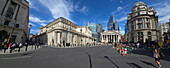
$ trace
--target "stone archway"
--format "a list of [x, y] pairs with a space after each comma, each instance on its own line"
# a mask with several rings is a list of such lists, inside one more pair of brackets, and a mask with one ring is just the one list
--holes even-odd
[[9, 34], [5, 31], [4, 30], [0, 31], [0, 42], [4, 42], [5, 38], [6, 40], [8, 36], [7, 34]]

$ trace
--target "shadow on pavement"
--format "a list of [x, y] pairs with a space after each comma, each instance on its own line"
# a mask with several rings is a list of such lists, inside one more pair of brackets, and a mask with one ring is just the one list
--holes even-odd
[[108, 60], [118, 68], [120, 68], [111, 60], [110, 59], [108, 56], [104, 56], [104, 58], [106, 58]]
[[156, 68], [156, 66], [151, 63], [146, 61], [140, 60], [142, 62], [148, 65], [152, 66]]
[[[151, 57], [155, 58], [153, 56], [153, 51], [140, 50], [135, 50], [131, 53], [136, 54], [143, 55]], [[164, 53], [165, 56], [160, 58], [162, 59], [160, 60], [163, 60], [170, 61], [170, 57], [169, 59], [170, 55], [170, 54], [166, 54]]]
[[134, 63], [130, 63], [126, 62], [127, 64], [134, 68], [142, 68], [142, 67]]
[[90, 53], [89, 55], [86, 51], [85, 53], [88, 55], [90, 66], [90, 68], [92, 68], [92, 63]]

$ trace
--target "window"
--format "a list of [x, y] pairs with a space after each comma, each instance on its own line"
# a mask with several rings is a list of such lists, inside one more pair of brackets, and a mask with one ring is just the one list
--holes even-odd
[[7, 25], [7, 27], [10, 21], [5, 21], [4, 25]]
[[148, 32], [148, 39], [150, 42], [152, 37], [151, 36], [151, 32]]
[[148, 12], [145, 13], [148, 14]]
[[16, 3], [12, 2], [11, 3], [13, 6], [18, 5]]
[[138, 15], [140, 15], [140, 12], [138, 12]]
[[143, 32], [138, 32], [138, 41], [139, 41], [143, 42]]
[[10, 7], [7, 12], [13, 12], [13, 9]]
[[137, 9], [138, 10], [140, 10], [139, 6]]
[[146, 19], [147, 23], [149, 20], [147, 17]]
[[139, 18], [138, 21], [139, 22], [142, 20]]
[[15, 42], [16, 38], [16, 35], [12, 35], [12, 37], [11, 42]]
[[142, 27], [142, 23], [139, 23], [138, 26], [139, 29], [143, 28]]
[[11, 18], [11, 14], [8, 13], [7, 12], [6, 17]]
[[131, 28], [131, 30], [134, 30], [134, 25], [132, 25]]
[[18, 28], [19, 28], [19, 24], [16, 24], [15, 27]]
[[148, 22], [147, 24], [147, 28], [149, 28], [150, 24]]

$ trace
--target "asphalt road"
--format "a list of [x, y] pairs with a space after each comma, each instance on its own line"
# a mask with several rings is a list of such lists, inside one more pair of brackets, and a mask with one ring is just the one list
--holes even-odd
[[[97, 46], [95, 47], [87, 47], [69, 48], [59, 48], [43, 47], [40, 49], [30, 53], [26, 54], [25, 55], [16, 57], [0, 58], [0, 68], [157, 68], [157, 64], [155, 63], [154, 58], [148, 56], [136, 54], [129, 54], [125, 56], [120, 55], [119, 53], [110, 46]], [[162, 68], [169, 68], [170, 65], [170, 61], [165, 60], [161, 60], [162, 66]]]

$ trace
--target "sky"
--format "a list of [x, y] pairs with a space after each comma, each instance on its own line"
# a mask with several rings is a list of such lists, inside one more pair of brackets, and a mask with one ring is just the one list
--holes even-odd
[[[90, 23], [102, 24], [104, 30], [107, 30], [107, 24], [109, 19], [111, 15], [114, 15], [115, 19], [116, 20], [117, 20], [119, 25], [120, 31], [122, 35], [125, 33], [125, 25], [127, 21], [127, 14], [130, 13], [133, 6], [137, 1], [137, 0], [27, 0], [29, 3], [29, 25], [30, 23], [32, 25], [31, 29], [31, 33], [33, 33], [34, 34], [39, 32], [39, 28], [40, 26], [44, 26], [51, 22], [52, 21], [60, 17], [63, 17], [71, 21], [79, 26], [86, 26], [89, 20]], [[170, 15], [170, 0], [138, 0], [143, 2], [148, 6], [146, 7], [150, 7], [153, 6], [154, 10], [157, 12], [158, 18], [159, 23], [165, 23], [169, 21]]]

